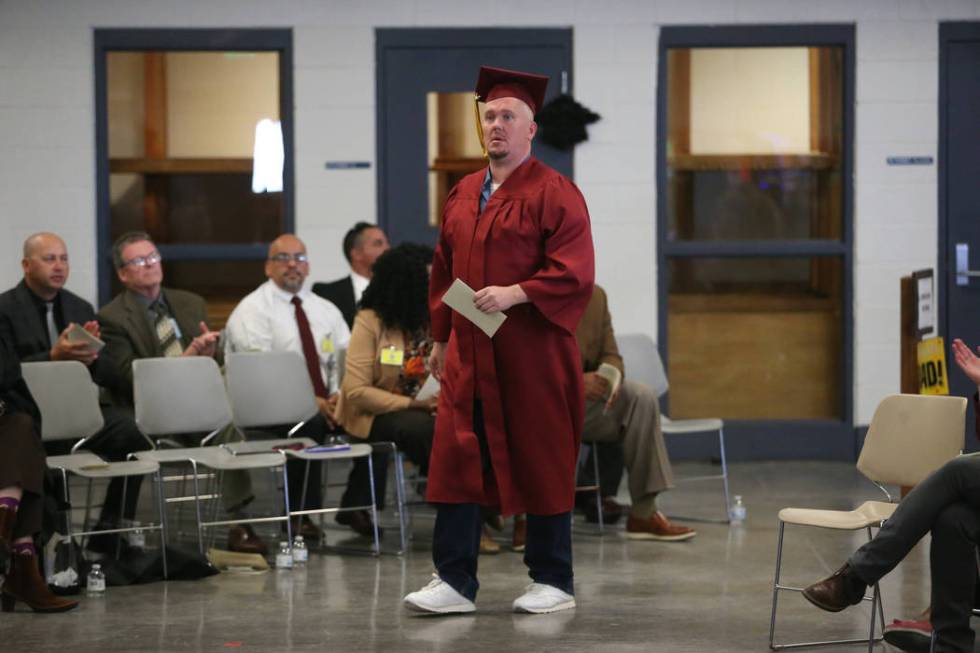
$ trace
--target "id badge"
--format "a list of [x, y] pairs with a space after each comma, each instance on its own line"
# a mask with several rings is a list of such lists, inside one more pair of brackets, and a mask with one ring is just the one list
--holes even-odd
[[332, 336], [324, 336], [321, 343], [321, 352], [327, 354], [331, 354], [335, 352], [334, 344]]
[[393, 347], [391, 347], [381, 350], [380, 357], [380, 363], [384, 365], [401, 366], [403, 363], [404, 355], [404, 351]]

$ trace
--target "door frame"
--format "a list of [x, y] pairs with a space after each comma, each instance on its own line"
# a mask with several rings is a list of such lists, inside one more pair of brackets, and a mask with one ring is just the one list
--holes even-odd
[[[114, 51], [276, 51], [279, 55], [279, 108], [284, 150], [283, 183], [283, 217], [284, 233], [294, 233], [295, 219], [293, 88], [293, 29], [230, 28], [226, 29], [194, 28], [94, 28], [95, 113], [96, 230], [98, 297], [100, 306], [109, 301], [113, 270], [111, 248], [111, 217], [109, 201], [109, 173], [107, 85], [107, 53]], [[157, 247], [166, 260], [263, 260], [267, 254], [268, 243], [237, 243], [233, 244], [161, 244]]]
[[[377, 210], [377, 225], [389, 232], [389, 209], [385, 193], [388, 181], [388, 167], [386, 151], [389, 130], [384, 109], [390, 99], [386, 90], [387, 72], [385, 68], [386, 54], [389, 50], [421, 48], [428, 49], [439, 48], [468, 49], [493, 48], [561, 48], [564, 52], [568, 74], [566, 80], [551, 80], [564, 83], [565, 92], [573, 93], [573, 33], [571, 28], [543, 28], [376, 28], [375, 33], [376, 97], [376, 153], [377, 181], [376, 188]], [[574, 157], [570, 157], [571, 167], [569, 177], [574, 179]], [[477, 70], [473, 79], [475, 87]]]
[[[841, 392], [841, 419], [797, 420], [726, 420], [728, 455], [734, 459], [768, 459], [794, 458], [856, 460], [858, 439], [853, 422], [853, 152], [855, 83], [855, 24], [790, 24], [785, 25], [689, 26], [663, 26], [658, 45], [656, 144], [656, 186], [658, 328], [658, 345], [662, 358], [667, 366], [669, 259], [679, 257], [807, 256], [824, 255], [841, 257], [843, 266]], [[669, 241], [667, 237], [667, 87], [667, 49], [676, 48], [743, 47], [815, 47], [840, 46], [843, 51], [842, 107], [843, 133], [841, 169], [842, 183], [842, 239], [781, 241], [689, 242]], [[682, 456], [702, 454], [712, 449], [692, 444], [677, 452]]]

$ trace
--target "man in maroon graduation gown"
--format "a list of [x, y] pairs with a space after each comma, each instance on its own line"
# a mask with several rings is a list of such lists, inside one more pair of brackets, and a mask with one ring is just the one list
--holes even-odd
[[[518, 612], [544, 613], [574, 607], [570, 521], [574, 500], [575, 469], [584, 414], [584, 391], [575, 329], [591, 295], [594, 278], [594, 254], [587, 208], [581, 193], [571, 181], [529, 155], [536, 127], [532, 117], [544, 98], [547, 77], [483, 67], [476, 91], [485, 104], [480, 115], [483, 138], [490, 160], [488, 169], [466, 176], [448, 195], [430, 283], [433, 347], [430, 366], [442, 384], [428, 479], [428, 500], [438, 506], [432, 553], [438, 575], [424, 588], [405, 597], [406, 607], [430, 613], [473, 612], [478, 583], [476, 576], [481, 528], [481, 506], [497, 507], [503, 514], [527, 513], [527, 540], [524, 559], [533, 582], [512, 606]], [[508, 317], [492, 339], [440, 300], [456, 277], [477, 291], [473, 303], [484, 313], [504, 311]]]

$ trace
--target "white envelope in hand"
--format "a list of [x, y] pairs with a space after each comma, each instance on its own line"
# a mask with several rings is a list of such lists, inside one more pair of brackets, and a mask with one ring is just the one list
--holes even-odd
[[442, 301], [447, 305], [469, 320], [484, 332], [491, 339], [507, 317], [503, 312], [483, 313], [473, 304], [475, 292], [461, 280], [457, 278], [443, 296]]

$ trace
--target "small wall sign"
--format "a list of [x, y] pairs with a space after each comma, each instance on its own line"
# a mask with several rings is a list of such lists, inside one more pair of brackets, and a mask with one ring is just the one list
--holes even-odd
[[888, 166], [899, 166], [922, 165], [924, 166], [933, 165], [935, 159], [931, 156], [889, 156], [885, 158]]

